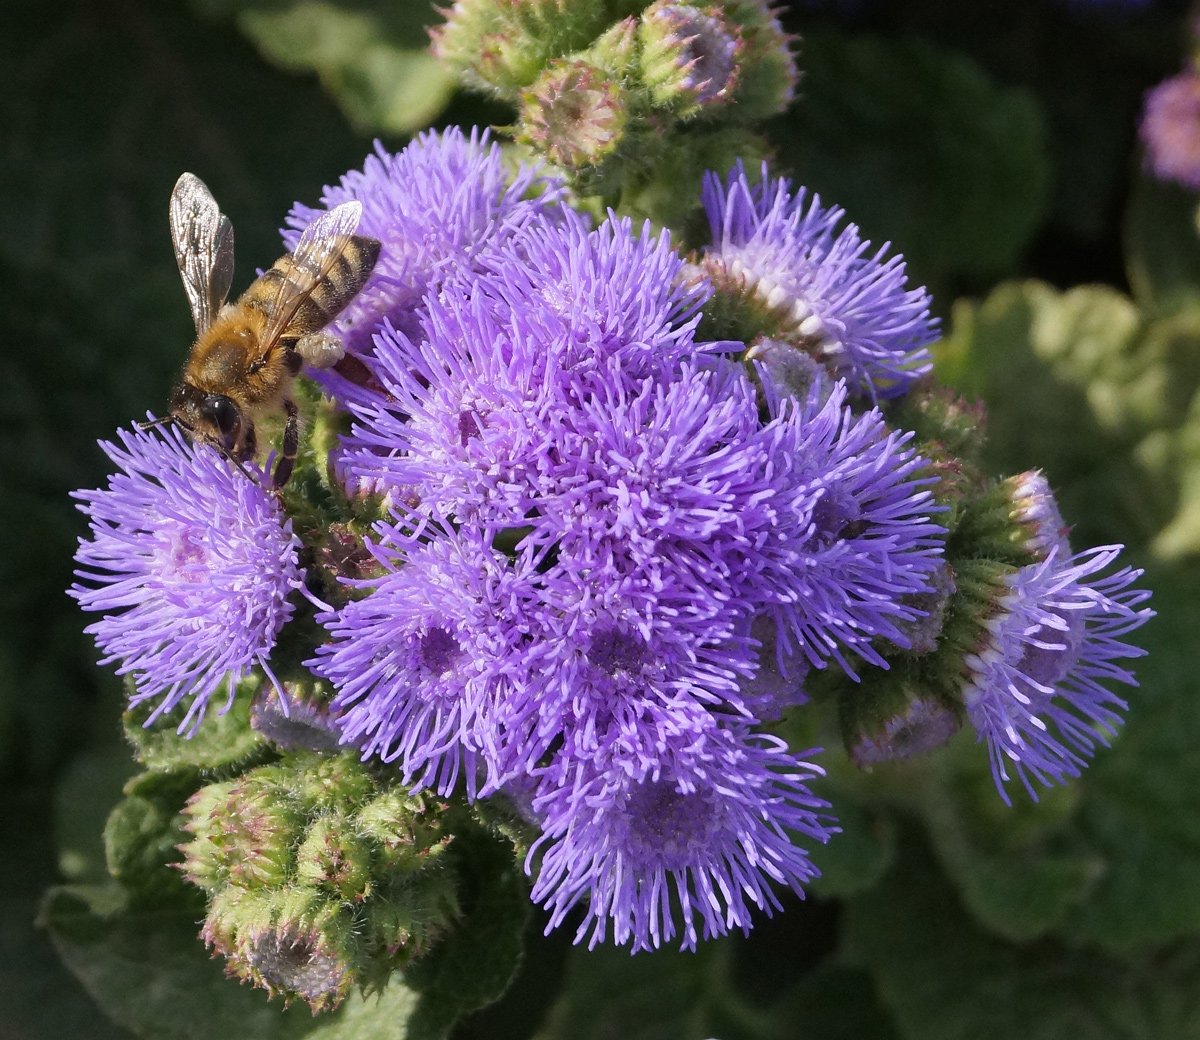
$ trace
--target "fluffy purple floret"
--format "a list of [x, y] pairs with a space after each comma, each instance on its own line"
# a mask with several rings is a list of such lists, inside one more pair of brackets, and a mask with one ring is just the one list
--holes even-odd
[[1061, 555], [1056, 547], [1043, 561], [1020, 569], [1007, 580], [1011, 591], [998, 602], [998, 612], [987, 624], [987, 645], [981, 652], [966, 659], [972, 678], [964, 693], [968, 714], [981, 739], [987, 741], [996, 786], [1006, 803], [1010, 763], [1032, 798], [1037, 798], [1031, 779], [1047, 787], [1079, 775], [1098, 743], [1107, 745], [1128, 705], [1104, 684], [1114, 681], [1136, 686], [1133, 674], [1113, 662], [1144, 655], [1144, 651], [1120, 640], [1154, 615], [1144, 604], [1150, 592], [1128, 588], [1143, 572], [1126, 568], [1104, 577], [1098, 577], [1119, 555], [1120, 547], [1099, 547], [1073, 556]]
[[461, 772], [473, 797], [476, 787], [477, 751], [495, 746], [491, 708], [499, 670], [526, 638], [530, 577], [491, 546], [492, 531], [458, 535], [443, 532], [424, 544], [396, 529], [382, 529], [388, 538], [372, 550], [388, 573], [376, 581], [358, 583], [371, 593], [334, 612], [317, 615], [332, 637], [306, 665], [331, 682], [338, 692], [331, 706], [345, 742], [362, 748], [364, 758], [377, 754], [385, 762], [398, 761], [406, 781], [450, 794]]
[[563, 367], [576, 371], [602, 364], [615, 355], [621, 360], [624, 371], [638, 378], [650, 370], [651, 362], [673, 364], [692, 354], [700, 307], [712, 293], [707, 283], [683, 278], [685, 263], [672, 246], [668, 232], [653, 235], [648, 221], [636, 232], [630, 220], [610, 213], [607, 221], [592, 230], [586, 218], [564, 207], [557, 222], [533, 222], [526, 231], [480, 260], [481, 277], [471, 290], [491, 299], [500, 312], [545, 340], [545, 348], [559, 353]]
[[811, 794], [807, 782], [824, 771], [790, 752], [782, 741], [735, 728], [718, 730], [701, 755], [664, 747], [658, 767], [632, 776], [625, 768], [549, 770], [531, 806], [542, 823], [543, 834], [530, 854], [530, 863], [540, 855], [540, 865], [531, 896], [551, 913], [547, 931], [560, 925], [571, 909], [583, 900], [587, 911], [575, 937], [593, 946], [605, 940], [611, 924], [614, 943], [638, 950], [655, 948], [679, 935], [681, 948], [693, 949], [698, 940], [722, 935], [735, 928], [750, 931], [753, 907], [769, 914], [780, 906], [771, 884], [786, 885], [797, 893], [818, 874], [806, 851], [795, 843], [797, 835], [824, 842], [836, 828], [821, 812], [828, 804]]
[[1147, 93], [1140, 124], [1140, 135], [1146, 149], [1146, 163], [1158, 179], [1177, 182], [1195, 190], [1200, 190], [1200, 73], [1191, 68], [1166, 80]]
[[[326, 209], [356, 198], [364, 207], [357, 233], [381, 240], [382, 250], [368, 283], [331, 326], [353, 356], [369, 362], [373, 352], [372, 337], [385, 320], [412, 336], [419, 335], [425, 292], [472, 268], [480, 256], [546, 213], [562, 193], [562, 185], [533, 167], [523, 167], [510, 178], [499, 147], [475, 129], [468, 138], [458, 127], [441, 132], [425, 131], [399, 153], [390, 154], [377, 143], [376, 154], [368, 157], [361, 171], [349, 171], [337, 186], [325, 188], [321, 201]], [[283, 236], [287, 248], [294, 248], [302, 229], [324, 210], [297, 203], [289, 215]], [[317, 374], [331, 392], [348, 401], [368, 396], [362, 388], [332, 372]]]
[[682, 263], [665, 235], [635, 234], [629, 221], [612, 221], [592, 231], [583, 218], [567, 211], [559, 223], [541, 222], [480, 261], [480, 274], [463, 286], [448, 286], [430, 300], [421, 335], [412, 338], [388, 327], [375, 339], [375, 369], [386, 395], [349, 402], [357, 422], [339, 458], [340, 470], [354, 487], [389, 488], [465, 519], [504, 520], [529, 508], [520, 497], [543, 492], [538, 470], [555, 456], [556, 414], [579, 407], [587, 373], [616, 362], [619, 379], [632, 383], [675, 366], [698, 349], [692, 338], [707, 285], [682, 285]]
[[188, 698], [192, 701], [179, 730], [199, 724], [211, 694], [226, 680], [231, 698], [236, 684], [255, 664], [264, 668], [279, 631], [294, 611], [288, 595], [300, 586], [296, 539], [274, 496], [228, 463], [213, 449], [188, 443], [178, 430], [119, 431], [120, 445], [103, 441], [100, 446], [121, 471], [112, 476], [107, 489], [75, 491], [82, 512], [90, 518], [91, 539], [82, 539], [75, 557], [83, 583], [68, 590], [84, 610], [105, 612], [102, 619], [86, 628], [106, 655], [101, 663], [119, 662], [118, 675], [132, 674], [137, 689], [131, 701], [159, 700], [150, 722]]
[[718, 264], [779, 313], [837, 375], [858, 388], [885, 398], [902, 394], [914, 380], [932, 369], [928, 345], [936, 339], [937, 321], [929, 315], [930, 298], [923, 288], [909, 289], [902, 257], [887, 257], [888, 243], [873, 252], [852, 223], [834, 232], [845, 213], [837, 207], [825, 209], [802, 188], [793, 194], [789, 180], [769, 178], [764, 164], [761, 184], [753, 188], [740, 164], [731, 171], [724, 185], [715, 173], [706, 174], [703, 197], [714, 239], [705, 262]]
[[942, 529], [929, 518], [936, 510], [928, 485], [932, 479], [918, 476], [926, 461], [904, 446], [912, 435], [889, 431], [877, 409], [857, 416], [845, 405], [846, 387], [840, 383], [823, 403], [815, 390], [805, 402], [779, 401], [767, 377], [763, 382], [778, 417], [762, 429], [774, 463], [773, 483], [778, 490], [777, 521], [761, 548], [755, 579], [756, 596], [778, 625], [780, 660], [797, 648], [813, 666], [822, 667], [831, 657], [853, 676], [844, 647], [876, 666], [888, 667], [869, 642], [879, 635], [907, 647], [908, 642], [896, 625], [920, 616], [902, 597], [931, 591], [928, 579], [942, 558]]

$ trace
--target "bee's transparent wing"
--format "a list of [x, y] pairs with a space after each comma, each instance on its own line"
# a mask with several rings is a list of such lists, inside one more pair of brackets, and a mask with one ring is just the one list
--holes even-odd
[[190, 306], [197, 333], [201, 334], [209, 327], [227, 298], [232, 282], [234, 266], [234, 237], [232, 223], [220, 211], [217, 203], [204, 183], [192, 173], [183, 173], [172, 191], [169, 209], [171, 234], [176, 258]]
[[357, 229], [363, 208], [358, 201], [348, 201], [323, 214], [306, 228], [292, 254], [286, 272], [277, 292], [263, 336], [260, 358], [265, 359], [287, 329], [300, 308], [320, 283], [333, 269]]

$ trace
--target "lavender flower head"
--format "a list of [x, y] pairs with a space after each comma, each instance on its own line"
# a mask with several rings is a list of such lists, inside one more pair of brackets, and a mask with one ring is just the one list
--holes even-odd
[[901, 395], [916, 378], [932, 369], [928, 346], [936, 337], [936, 321], [929, 314], [930, 298], [923, 288], [908, 289], [904, 263], [900, 255], [887, 258], [888, 244], [872, 252], [853, 223], [834, 233], [845, 212], [838, 208], [823, 209], [817, 196], [809, 198], [804, 188], [793, 194], [788, 179], [769, 179], [764, 163], [761, 185], [753, 188], [740, 164], [731, 171], [724, 185], [713, 172], [706, 175], [703, 197], [714, 239], [700, 267], [716, 284], [727, 284], [756, 295], [788, 328], [790, 335], [853, 387], [884, 398]]
[[353, 487], [388, 488], [456, 516], [506, 524], [529, 508], [524, 498], [541, 492], [537, 471], [547, 463], [556, 414], [579, 404], [572, 386], [609, 357], [621, 362], [621, 378], [640, 379], [657, 366], [672, 366], [695, 351], [694, 332], [708, 285], [683, 285], [683, 264], [666, 235], [635, 234], [629, 220], [613, 220], [592, 231], [584, 218], [566, 210], [553, 221], [543, 220], [480, 259], [478, 274], [429, 297], [421, 335], [413, 339], [387, 326], [376, 339], [376, 372], [385, 393], [350, 403], [357, 422], [339, 457], [340, 470]]
[[[459, 272], [470, 269], [480, 255], [546, 213], [547, 207], [562, 194], [562, 186], [532, 167], [522, 167], [513, 178], [507, 174], [500, 148], [489, 140], [487, 132], [473, 131], [468, 139], [458, 127], [441, 132], [424, 132], [399, 153], [390, 154], [377, 143], [375, 155], [368, 157], [362, 170], [348, 172], [337, 186], [325, 188], [321, 201], [327, 209], [356, 198], [364, 207], [357, 233], [379, 239], [383, 249], [369, 280], [329, 329], [340, 337], [352, 357], [370, 362], [373, 336], [385, 319], [410, 335], [419, 335], [424, 294]], [[297, 203], [289, 214], [283, 240], [289, 249], [294, 248], [301, 232], [322, 211]], [[363, 398], [362, 388], [335, 373], [317, 373], [330, 391], [346, 400]]]
[[828, 804], [813, 796], [806, 783], [824, 771], [789, 752], [783, 742], [736, 728], [715, 730], [704, 757], [664, 747], [659, 768], [632, 775], [621, 769], [582, 769], [569, 776], [547, 775], [532, 807], [542, 821], [543, 835], [529, 856], [542, 858], [531, 897], [551, 911], [547, 931], [558, 926], [578, 902], [587, 904], [575, 941], [587, 937], [590, 948], [605, 940], [610, 923], [616, 945], [632, 944], [633, 951], [656, 948], [674, 938], [679, 916], [681, 949], [693, 949], [698, 940], [722, 935], [734, 928], [750, 931], [752, 906], [769, 914], [780, 905], [771, 884], [784, 884], [797, 893], [819, 873], [793, 835], [825, 842], [834, 830], [821, 812]]
[[870, 642], [879, 635], [907, 648], [909, 641], [899, 626], [921, 616], [905, 597], [932, 592], [930, 578], [941, 562], [943, 529], [929, 519], [936, 510], [928, 486], [933, 479], [919, 475], [926, 462], [904, 446], [911, 435], [889, 431], [877, 409], [856, 417], [846, 405], [846, 386], [839, 382], [825, 401], [816, 386], [805, 402], [779, 398], [767, 372], [759, 370], [775, 420], [764, 427], [761, 436], [770, 441], [774, 485], [779, 490], [778, 520], [758, 551], [754, 596], [778, 625], [777, 653], [780, 666], [787, 675], [786, 656], [800, 652], [812, 667], [823, 667], [831, 658], [854, 677], [846, 649], [878, 667], [889, 667]]
[[1200, 190], [1200, 73], [1191, 68], [1166, 80], [1147, 93], [1140, 124], [1140, 135], [1146, 150], [1146, 164], [1158, 179], [1177, 182], [1191, 189]]
[[386, 539], [373, 552], [388, 572], [377, 581], [356, 583], [371, 590], [369, 595], [317, 617], [332, 637], [306, 665], [334, 684], [338, 692], [331, 705], [344, 742], [361, 747], [365, 758], [376, 754], [385, 762], [398, 761], [406, 781], [450, 794], [461, 772], [474, 795], [478, 752], [496, 747], [488, 709], [498, 671], [524, 637], [531, 576], [514, 567], [504, 555], [491, 547], [492, 531], [459, 536], [444, 532], [422, 544], [409, 532], [381, 527]]
[[1150, 592], [1128, 588], [1143, 572], [1126, 568], [1104, 577], [1097, 576], [1119, 556], [1120, 547], [1108, 546], [1069, 556], [1055, 547], [1043, 561], [1017, 570], [1007, 581], [1009, 592], [998, 601], [996, 613], [986, 624], [986, 645], [966, 660], [971, 680], [963, 692], [968, 714], [981, 739], [987, 741], [995, 784], [1006, 804], [1011, 802], [1005, 787], [1010, 762], [1032, 798], [1037, 799], [1031, 779], [1047, 787], [1079, 775], [1098, 742], [1106, 746], [1128, 705], [1103, 684], [1114, 681], [1136, 686], [1133, 674], [1113, 662], [1144, 655], [1144, 651], [1120, 640], [1154, 615], [1143, 605]]
[[119, 431], [121, 445], [101, 441], [101, 447], [120, 470], [105, 489], [75, 491], [82, 512], [90, 518], [91, 538], [79, 540], [76, 575], [87, 584], [76, 584], [68, 591], [86, 611], [104, 611], [104, 617], [86, 628], [106, 655], [101, 664], [119, 662], [118, 675], [132, 674], [136, 689], [131, 701], [160, 700], [147, 725], [188, 697], [192, 700], [179, 732], [201, 722], [210, 696], [226, 681], [231, 700], [236, 684], [256, 664], [271, 674], [266, 663], [280, 629], [294, 612], [288, 596], [301, 585], [297, 556], [299, 545], [274, 496], [207, 447], [188, 444], [179, 430]]

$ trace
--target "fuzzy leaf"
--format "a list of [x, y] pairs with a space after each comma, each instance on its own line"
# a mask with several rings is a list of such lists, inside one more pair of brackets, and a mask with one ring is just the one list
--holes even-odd
[[[420, 5], [397, 5], [312, 2], [305, 1], [279, 9], [257, 9], [260, 5], [247, 5], [238, 18], [238, 25], [268, 59], [286, 70], [314, 72], [360, 133], [408, 133], [429, 125], [447, 105], [456, 85], [456, 76], [427, 52], [427, 40], [421, 24], [399, 24], [388, 10], [420, 12]], [[429, 25], [439, 21], [431, 6], [423, 11]]]
[[249, 725], [250, 704], [262, 681], [260, 677], [253, 676], [240, 683], [228, 712], [221, 713], [216, 703], [207, 712], [198, 729], [190, 736], [180, 735], [176, 728], [184, 713], [183, 705], [146, 726], [145, 722], [153, 710], [153, 703], [145, 702], [124, 712], [123, 720], [124, 730], [139, 760], [147, 769], [157, 772], [186, 771], [203, 771], [207, 774], [240, 772], [240, 766], [271, 752], [268, 743]]
[[1125, 693], [1131, 705], [1127, 722], [1113, 749], [1101, 751], [1082, 781], [1084, 796], [1077, 825], [1080, 836], [1103, 857], [1105, 870], [1094, 891], [1063, 926], [1064, 937], [1095, 943], [1118, 953], [1142, 948], [1200, 932], [1200, 761], [1194, 751], [1200, 740], [1200, 686], [1191, 649], [1200, 623], [1200, 573], [1193, 567], [1157, 570], [1150, 575], [1158, 617], [1137, 633], [1136, 642], [1148, 651], [1148, 657], [1134, 663], [1141, 687]]
[[448, 852], [463, 883], [459, 896], [464, 915], [428, 955], [412, 964], [404, 973], [406, 984], [420, 995], [408, 1026], [410, 1040], [435, 1040], [446, 1036], [458, 1017], [491, 1004], [503, 994], [515, 976], [521, 960], [524, 928], [531, 909], [526, 882], [508, 842], [467, 826], [456, 833]]
[[781, 168], [792, 170], [797, 181], [821, 193], [825, 202], [840, 204], [876, 245], [888, 240], [907, 256], [919, 278], [939, 280], [949, 274], [991, 275], [1006, 271], [1026, 247], [1046, 208], [1050, 184], [1044, 116], [1035, 97], [1024, 89], [1001, 86], [967, 57], [915, 40], [886, 40], [820, 31], [805, 35], [801, 62], [804, 74], [800, 101], [771, 134], [780, 146]]
[[55, 820], [60, 872], [72, 882], [91, 883], [105, 880], [107, 876], [102, 835], [108, 813], [120, 797], [122, 787], [135, 768], [125, 748], [117, 748], [86, 752], [72, 761], [60, 779], [56, 792]]
[[117, 1022], [145, 1040], [294, 1040], [406, 1040], [404, 1021], [413, 1004], [413, 995], [395, 980], [380, 999], [352, 997], [339, 1011], [315, 1017], [306, 1007], [283, 1008], [282, 1003], [269, 1001], [265, 992], [239, 985], [224, 975], [219, 959], [211, 959], [198, 937], [195, 912], [165, 908], [137, 911], [130, 908], [118, 886], [56, 888], [49, 893], [41, 915], [62, 957], [100, 1006]]
[[177, 847], [190, 839], [183, 827], [182, 806], [195, 789], [195, 781], [188, 776], [147, 773], [127, 784], [128, 796], [113, 808], [104, 831], [104, 849], [109, 874], [128, 890], [133, 901], [194, 897], [202, 913], [203, 900], [198, 890], [187, 885], [179, 871], [172, 867], [182, 859]]
[[883, 1001], [893, 1013], [902, 1036], [918, 1040], [1113, 1040], [1200, 1037], [1200, 946], [1193, 942], [1129, 964], [1087, 952], [1073, 952], [1051, 941], [1016, 946], [990, 936], [973, 923], [927, 850], [911, 840], [904, 844], [896, 867], [879, 887], [854, 898], [849, 905], [846, 939], [849, 960], [871, 971]]

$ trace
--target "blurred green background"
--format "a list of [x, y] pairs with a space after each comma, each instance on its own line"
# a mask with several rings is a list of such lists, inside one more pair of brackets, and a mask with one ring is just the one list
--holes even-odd
[[[1143, 92], [1183, 66], [1191, 47], [1182, 3], [1125, 15], [1044, 0], [863, 0], [859, 4], [799, 3], [782, 15], [799, 42], [803, 78], [794, 108], [766, 128], [780, 167], [844, 207], [872, 240], [891, 240], [934, 293], [947, 337], [937, 351], [941, 377], [986, 400], [991, 414], [989, 461], [1001, 473], [1042, 465], [1057, 489], [1077, 547], [1120, 540], [1148, 570], [1159, 618], [1138, 635], [1149, 651], [1122, 738], [1073, 788], [1007, 811], [992, 791], [984, 754], [966, 738], [922, 761], [861, 776], [830, 752], [828, 786], [847, 832], [820, 855], [826, 876], [811, 896], [742, 937], [707, 945], [695, 956], [572, 951], [567, 930], [543, 940], [535, 913], [523, 973], [501, 1004], [459, 1022], [457, 1038], [901, 1038], [1200, 1038], [1200, 572], [1191, 561], [1200, 547], [1200, 258], [1195, 195], [1145, 178], [1134, 134]], [[192, 332], [166, 230], [166, 199], [180, 171], [202, 175], [238, 229], [239, 290], [280, 252], [277, 230], [293, 200], [315, 202], [323, 185], [361, 162], [375, 135], [394, 148], [423, 125], [506, 125], [512, 112], [461, 93], [422, 51], [433, 9], [408, 0], [193, 0], [7, 1], [0, 39], [0, 578], [0, 827], [0, 1035], [11, 1040], [145, 1036], [238, 1037], [194, 1000], [170, 1029], [126, 1007], [111, 1024], [35, 924], [42, 892], [54, 882], [96, 880], [104, 871], [99, 831], [132, 767], [119, 730], [120, 687], [96, 656], [66, 589], [82, 524], [68, 493], [103, 482], [107, 465], [94, 441], [163, 404]], [[308, 1013], [275, 1013], [243, 1021], [246, 1036], [301, 1036], [315, 1027]], [[132, 935], [99, 951], [112, 971], [161, 954]], [[67, 955], [93, 988], [104, 973], [67, 942]], [[346, 1028], [337, 1036], [401, 1036], [396, 1032]], [[197, 940], [185, 953], [214, 974]]]

